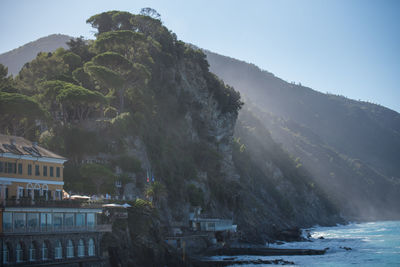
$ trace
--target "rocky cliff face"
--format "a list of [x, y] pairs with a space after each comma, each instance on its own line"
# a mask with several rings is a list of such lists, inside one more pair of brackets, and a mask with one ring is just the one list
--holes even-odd
[[[239, 112], [241, 105], [239, 94], [232, 88], [226, 85], [210, 72], [203, 53], [195, 50], [172, 37], [170, 32], [157, 21], [149, 20], [156, 25], [154, 31], [163, 36], [151, 36], [160, 41], [158, 50], [149, 52], [155, 61], [148, 66], [151, 78], [147, 86], [127, 88], [125, 111], [119, 114], [109, 114], [98, 107], [86, 120], [77, 122], [73, 120], [61, 125], [55, 120], [54, 125], [48, 125], [49, 132], [53, 133], [53, 141], [42, 136], [42, 140], [55, 151], [71, 158], [71, 164], [66, 166], [65, 177], [67, 190], [91, 194], [90, 182], [80, 172], [82, 165], [94, 161], [111, 169], [120, 177], [126, 176], [123, 193], [126, 198], [152, 198], [157, 216], [155, 221], [148, 218], [156, 214], [146, 213], [142, 223], [152, 229], [143, 229], [135, 223], [135, 214], [130, 214], [129, 225], [121, 225], [109, 239], [111, 245], [127, 255], [132, 250], [136, 256], [145, 255], [150, 258], [155, 255], [163, 262], [164, 256], [163, 238], [170, 234], [173, 225], [187, 226], [190, 210], [195, 206], [202, 206], [203, 215], [208, 217], [233, 219], [245, 240], [263, 243], [267, 240], [278, 238], [280, 230], [297, 226], [304, 227], [316, 224], [330, 224], [341, 221], [330, 202], [312, 181], [311, 176], [272, 139], [269, 132], [245, 107]], [[93, 82], [84, 69], [80, 69], [84, 82], [76, 80], [71, 72], [59, 73], [55, 76], [86, 87], [90, 90], [109, 94], [109, 108], [116, 110], [115, 91]], [[49, 57], [62, 67], [62, 71], [71, 69], [56, 54], [40, 58], [46, 63]], [[152, 184], [146, 182], [147, 173], [153, 174], [162, 187], [152, 188]], [[25, 67], [25, 72], [34, 73], [39, 66], [33, 65]], [[133, 246], [137, 239], [147, 250]], [[144, 264], [131, 258], [126, 264]], [[81, 43], [85, 51], [92, 51], [92, 47], [87, 47]], [[96, 54], [89, 54], [87, 61]], [[140, 167], [133, 167], [138, 160]], [[105, 33], [112, 37], [115, 32]], [[32, 77], [32, 85], [37, 81]], [[156, 228], [163, 229], [157, 233]]]

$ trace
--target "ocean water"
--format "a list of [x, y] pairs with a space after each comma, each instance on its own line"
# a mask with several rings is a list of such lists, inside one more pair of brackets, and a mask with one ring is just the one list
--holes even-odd
[[[312, 237], [312, 242], [293, 242], [280, 245], [270, 245], [270, 247], [283, 248], [301, 248], [320, 249], [329, 248], [325, 255], [307, 256], [273, 256], [269, 257], [251, 256], [240, 256], [240, 259], [281, 259], [294, 262], [296, 266], [400, 266], [400, 221], [381, 221], [383, 222], [355, 223], [333, 227], [317, 227], [309, 229]], [[262, 265], [233, 265], [236, 266], [264, 266]], [[348, 251], [342, 247], [352, 248]], [[325, 239], [318, 239], [321, 235]]]

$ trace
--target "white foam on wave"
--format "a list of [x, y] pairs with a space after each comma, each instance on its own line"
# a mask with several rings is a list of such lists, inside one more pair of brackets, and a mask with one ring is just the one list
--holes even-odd
[[[334, 227], [315, 227], [305, 230], [304, 233], [311, 233], [311, 242], [296, 242], [284, 243], [280, 245], [271, 243], [269, 247], [284, 248], [323, 249], [329, 247], [325, 255], [307, 256], [273, 256], [269, 257], [249, 256], [243, 256], [251, 260], [261, 259], [266, 260], [281, 259], [295, 262], [297, 266], [396, 266], [400, 266], [400, 222], [391, 221], [387, 222], [351, 223], [347, 225], [341, 225]], [[325, 239], [317, 239], [322, 236]], [[348, 251], [346, 248], [352, 248]]]

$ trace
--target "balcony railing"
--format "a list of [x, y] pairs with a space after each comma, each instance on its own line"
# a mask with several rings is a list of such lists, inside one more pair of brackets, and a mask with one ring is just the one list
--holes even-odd
[[37, 199], [33, 200], [29, 198], [22, 198], [20, 199], [12, 199], [0, 200], [0, 206], [3, 207], [48, 207], [71, 208], [102, 208], [102, 203], [94, 203], [86, 201], [76, 200], [53, 200]]
[[58, 226], [42, 227], [32, 227], [14, 228], [10, 228], [4, 227], [3, 229], [3, 233], [14, 233], [18, 234], [27, 233], [48, 233], [71, 232], [111, 232], [112, 230], [112, 225], [110, 224], [101, 224], [103, 225], [87, 226], [62, 226], [56, 227]]

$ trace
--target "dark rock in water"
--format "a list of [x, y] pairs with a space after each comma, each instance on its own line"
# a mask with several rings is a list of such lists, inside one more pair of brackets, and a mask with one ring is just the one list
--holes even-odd
[[301, 229], [297, 227], [292, 228], [280, 230], [276, 230], [276, 231], [274, 234], [274, 239], [284, 241], [290, 242], [297, 241], [302, 241], [304, 240]]
[[321, 236], [317, 238], [320, 239], [322, 240], [325, 239], [323, 236]]
[[204, 255], [211, 256], [219, 255], [232, 256], [246, 255], [269, 256], [295, 255], [321, 255], [325, 254], [326, 250], [306, 249], [283, 249], [277, 248], [255, 247], [250, 247], [246, 248], [224, 248], [210, 249], [204, 252]]
[[259, 265], [271, 264], [280, 265], [294, 265], [295, 263], [291, 261], [287, 261], [282, 259], [268, 260], [256, 259], [258, 260], [208, 260], [197, 262], [194, 263], [195, 266], [202, 267], [207, 267], [211, 266], [215, 267], [235, 265], [246, 265], [244, 264]]
[[348, 247], [339, 247], [346, 250], [348, 251], [353, 249], [349, 247]]

